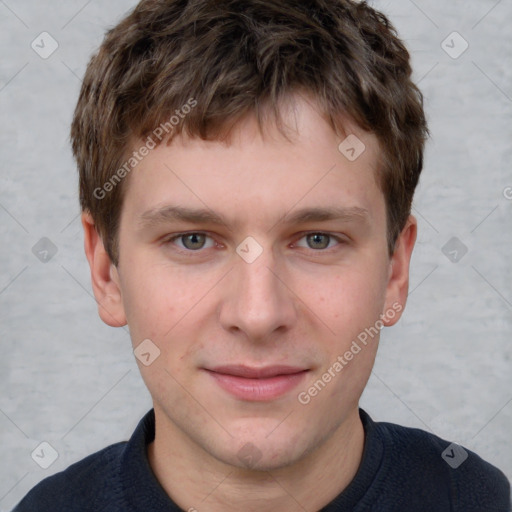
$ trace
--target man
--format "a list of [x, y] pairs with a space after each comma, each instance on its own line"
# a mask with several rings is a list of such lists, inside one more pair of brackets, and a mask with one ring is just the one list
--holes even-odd
[[244, 0], [144, 0], [109, 33], [88, 67], [73, 120], [72, 143], [80, 174], [80, 193], [86, 253], [101, 318], [110, 326], [128, 325], [141, 374], [153, 398], [154, 409], [143, 418], [129, 442], [112, 445], [38, 484], [15, 511], [321, 511], [507, 511], [510, 503], [510, 486], [502, 473], [470, 451], [425, 432], [373, 421], [358, 405], [373, 365], [381, 328], [397, 323], [406, 304], [410, 261], [418, 227], [409, 209], [420, 174], [427, 130], [420, 93], [411, 81], [410, 57], [387, 19], [367, 5], [346, 0]]

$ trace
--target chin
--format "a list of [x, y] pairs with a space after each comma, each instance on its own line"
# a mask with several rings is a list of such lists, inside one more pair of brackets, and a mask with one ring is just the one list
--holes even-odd
[[219, 448], [213, 455], [223, 462], [240, 469], [254, 471], [268, 471], [275, 470], [289, 466], [299, 461], [309, 451], [304, 444], [306, 440], [295, 433], [283, 431], [278, 435], [269, 429], [263, 429], [259, 431], [237, 436], [230, 440], [229, 444]]
[[253, 472], [265, 472], [278, 470], [294, 464], [301, 458], [294, 447], [284, 447], [280, 449], [273, 447], [263, 446], [261, 449], [253, 443], [249, 441], [243, 445], [236, 453], [230, 452], [225, 462], [238, 469]]

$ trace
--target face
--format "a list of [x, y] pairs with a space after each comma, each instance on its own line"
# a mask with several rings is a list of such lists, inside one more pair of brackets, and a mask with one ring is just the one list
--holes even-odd
[[335, 434], [355, 413], [374, 361], [380, 327], [395, 323], [405, 302], [408, 263], [415, 236], [414, 219], [409, 222], [393, 259], [387, 252], [385, 201], [375, 179], [379, 150], [376, 138], [349, 124], [345, 125], [365, 144], [365, 151], [352, 162], [337, 149], [341, 140], [308, 102], [298, 99], [294, 109], [285, 110], [284, 118], [293, 129], [289, 142], [271, 125], [262, 138], [252, 118], [239, 125], [229, 144], [181, 138], [152, 150], [129, 176], [119, 230], [119, 267], [110, 267], [110, 281], [102, 316], [107, 323], [119, 325], [127, 321], [135, 349], [145, 339], [147, 366], [138, 361], [141, 373], [154, 401], [158, 427], [174, 431], [196, 449], [226, 463], [244, 467], [248, 455], [254, 468], [275, 469], [297, 462]]

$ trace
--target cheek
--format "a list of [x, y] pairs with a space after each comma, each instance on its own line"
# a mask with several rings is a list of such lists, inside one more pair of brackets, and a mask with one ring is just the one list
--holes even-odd
[[181, 353], [187, 350], [189, 345], [183, 334], [185, 328], [190, 336], [198, 325], [194, 319], [198, 316], [205, 314], [203, 309], [208, 306], [210, 297], [208, 293], [219, 279], [216, 273], [212, 273], [205, 270], [191, 273], [189, 269], [180, 269], [174, 266], [145, 264], [141, 262], [134, 265], [122, 284], [123, 290], [123, 301], [133, 343], [137, 344], [140, 340], [148, 338], [154, 341], [166, 353], [171, 347], [174, 357], [186, 357]]
[[350, 268], [329, 280], [329, 284], [321, 288], [316, 286], [317, 308], [316, 312], [332, 332], [323, 339], [322, 350], [326, 353], [321, 366], [309, 385], [314, 386], [318, 379], [322, 380], [322, 376], [329, 381], [322, 390], [313, 407], [318, 407], [319, 411], [327, 404], [352, 402], [356, 403], [364, 389], [371, 373], [377, 351], [380, 332], [380, 318], [385, 298], [385, 279], [381, 273]]
[[336, 335], [346, 341], [348, 337], [356, 336], [361, 330], [372, 325], [378, 320], [384, 306], [386, 285], [385, 277], [382, 272], [372, 271], [371, 267], [361, 268], [347, 268], [326, 279], [321, 283], [309, 283], [310, 294], [312, 303], [312, 308], [326, 323]]
[[183, 302], [180, 283], [169, 278], [170, 272], [159, 268], [152, 268], [141, 264], [134, 264], [122, 279], [123, 302], [130, 330], [134, 343], [140, 338], [160, 339], [165, 331], [171, 329], [173, 320], [176, 314], [176, 307]]
[[148, 366], [138, 361], [140, 372], [147, 386], [154, 396], [173, 394], [176, 398], [176, 405], [182, 399], [186, 401], [178, 382], [184, 381], [187, 365], [183, 363], [188, 360], [191, 352], [201, 347], [189, 343], [194, 334], [193, 314], [200, 310], [201, 304], [197, 305], [198, 300], [206, 293], [196, 286], [190, 286], [190, 279], [174, 268], [167, 266], [143, 265], [142, 263], [133, 267], [133, 271], [125, 277], [123, 299], [129, 326], [132, 343], [134, 350], [143, 340], [150, 339], [158, 348], [158, 357]]

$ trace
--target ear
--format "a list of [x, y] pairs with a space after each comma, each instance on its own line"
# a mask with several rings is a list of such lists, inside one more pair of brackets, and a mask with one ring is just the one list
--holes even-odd
[[395, 244], [395, 250], [391, 258], [390, 262], [388, 282], [386, 290], [385, 310], [383, 312], [382, 320], [385, 326], [390, 326], [395, 324], [399, 319], [405, 307], [408, 294], [409, 280], [409, 266], [412, 253], [417, 237], [417, 222], [415, 217], [410, 215], [406, 223]]
[[84, 230], [84, 245], [86, 256], [90, 266], [93, 291], [98, 305], [98, 312], [101, 319], [108, 325], [114, 327], [121, 327], [127, 324], [126, 319], [119, 282], [119, 277], [116, 269], [104, 247], [103, 242], [97, 231], [90, 213], [84, 212], [81, 217]]

